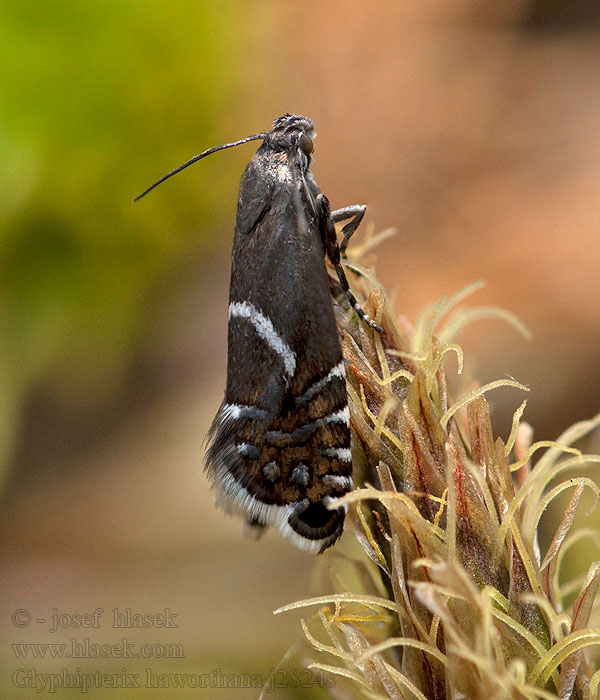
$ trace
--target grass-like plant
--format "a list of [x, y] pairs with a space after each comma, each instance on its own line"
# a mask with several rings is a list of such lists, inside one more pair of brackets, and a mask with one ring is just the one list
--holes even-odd
[[[600, 563], [591, 563], [586, 577], [573, 580], [560, 568], [565, 552], [581, 535], [569, 532], [586, 487], [598, 498], [599, 489], [590, 478], [563, 475], [600, 461], [600, 456], [584, 455], [571, 446], [600, 424], [600, 417], [573, 426], [554, 442], [532, 442], [532, 429], [521, 420], [526, 401], [516, 410], [508, 440], [494, 437], [485, 393], [500, 386], [527, 388], [506, 378], [475, 389], [458, 400], [450, 398], [447, 382], [446, 360], [451, 353], [458, 358], [458, 372], [462, 370], [462, 350], [454, 340], [464, 324], [483, 315], [500, 316], [522, 330], [521, 323], [508, 312], [487, 307], [462, 311], [456, 307], [478, 284], [424, 310], [414, 327], [396, 321], [383, 289], [369, 270], [352, 264], [357, 273], [354, 284], [366, 300], [365, 309], [385, 330], [381, 336], [369, 330], [350, 312], [338, 311], [338, 320], [346, 362], [352, 427], [355, 490], [342, 499], [350, 505], [348, 527], [360, 543], [362, 555], [353, 560], [355, 589], [294, 603], [276, 612], [308, 607], [317, 612], [301, 626], [317, 657], [310, 667], [334, 674], [339, 680], [330, 697], [500, 700], [506, 698], [596, 698], [600, 677], [590, 661], [588, 648], [600, 644], [600, 630], [589, 627], [600, 574]], [[547, 549], [541, 553], [537, 533], [541, 516], [552, 501], [565, 490], [571, 496]], [[532, 468], [532, 459], [545, 449]]]

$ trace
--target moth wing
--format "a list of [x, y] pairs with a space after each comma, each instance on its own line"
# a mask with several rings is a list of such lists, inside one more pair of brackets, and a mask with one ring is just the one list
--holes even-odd
[[237, 207], [236, 226], [236, 235], [246, 235], [251, 234], [262, 220], [271, 207], [273, 190], [275, 185], [272, 179], [266, 177], [253, 159], [248, 165], [242, 177]]
[[211, 427], [207, 467], [219, 489], [252, 520], [273, 525], [305, 550], [322, 551], [341, 535], [345, 509], [329, 510], [326, 504], [347, 492], [352, 487], [349, 420], [343, 360], [334, 318], [319, 222], [307, 192], [302, 199], [290, 190], [290, 182], [269, 181], [261, 168], [250, 164], [243, 177], [238, 206], [230, 292], [227, 387], [225, 399]]

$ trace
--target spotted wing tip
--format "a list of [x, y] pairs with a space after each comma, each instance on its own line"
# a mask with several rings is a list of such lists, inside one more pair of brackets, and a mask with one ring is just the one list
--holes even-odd
[[231, 478], [227, 479], [219, 478], [218, 473], [213, 472], [211, 480], [216, 494], [216, 505], [227, 514], [244, 518], [244, 534], [252, 539], [258, 540], [264, 533], [268, 526], [275, 528], [279, 534], [303, 551], [314, 554], [321, 554], [338, 540], [342, 533], [346, 508], [339, 507], [338, 522], [334, 530], [326, 536], [314, 538], [297, 532], [290, 520], [292, 520], [298, 504], [291, 504], [279, 506], [263, 503], [249, 494], [245, 489]]
[[[240, 515], [247, 520], [245, 532], [256, 539], [263, 533], [266, 526], [272, 526], [297, 547], [311, 553], [322, 553], [336, 542], [341, 535], [347, 507], [332, 508], [334, 499], [326, 497], [320, 502], [289, 503], [277, 504], [264, 502], [251, 493], [245, 484], [234, 475], [242, 473], [239, 468], [240, 452], [233, 439], [235, 422], [239, 417], [239, 407], [223, 403], [216, 416], [209, 432], [205, 468], [216, 494], [217, 505], [227, 513]], [[352, 489], [351, 477], [346, 477], [338, 483], [335, 476], [328, 480], [335, 484], [337, 493]], [[346, 406], [342, 417], [349, 423], [349, 413]]]

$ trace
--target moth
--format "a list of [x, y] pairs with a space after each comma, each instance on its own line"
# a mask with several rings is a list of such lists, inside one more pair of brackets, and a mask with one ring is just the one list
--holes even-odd
[[[319, 553], [333, 545], [342, 533], [347, 506], [335, 506], [338, 499], [353, 489], [350, 441], [350, 417], [346, 390], [344, 361], [335, 321], [330, 279], [325, 262], [326, 255], [335, 270], [340, 285], [358, 316], [375, 331], [383, 330], [363, 312], [351, 292], [341, 263], [348, 241], [361, 222], [367, 207], [355, 204], [332, 212], [327, 197], [321, 192], [311, 171], [315, 124], [303, 115], [287, 114], [275, 120], [271, 130], [206, 150], [159, 180], [136, 199], [187, 166], [213, 152], [256, 139], [263, 141], [243, 173], [239, 192], [232, 258], [229, 309], [226, 394], [209, 431], [205, 469], [217, 490], [221, 506], [243, 512], [251, 526], [271, 525], [302, 549]], [[348, 221], [342, 230], [343, 242], [338, 246], [335, 223]]]

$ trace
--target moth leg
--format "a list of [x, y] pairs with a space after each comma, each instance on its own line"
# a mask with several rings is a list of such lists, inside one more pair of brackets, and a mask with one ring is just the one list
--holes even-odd
[[346, 249], [350, 239], [360, 224], [365, 213], [366, 209], [366, 205], [351, 205], [331, 212], [331, 217], [334, 224], [345, 220], [351, 217], [351, 221], [342, 228], [341, 232], [344, 237], [339, 247], [341, 256], [344, 260], [346, 257]]
[[[321, 193], [316, 198], [320, 220], [320, 226], [326, 254], [334, 267], [342, 289], [346, 294], [350, 304], [360, 318], [368, 325], [379, 333], [383, 333], [383, 329], [365, 313], [350, 290], [347, 278], [341, 264], [341, 249], [337, 241], [334, 220], [327, 197]], [[344, 238], [346, 245], [349, 238], [356, 229], [367, 207], [362, 207], [362, 211], [350, 214], [342, 215], [341, 221], [349, 216], [355, 217], [344, 229], [353, 226], [349, 235]], [[338, 214], [353, 209], [352, 206], [341, 210], [337, 210], [334, 214]]]

